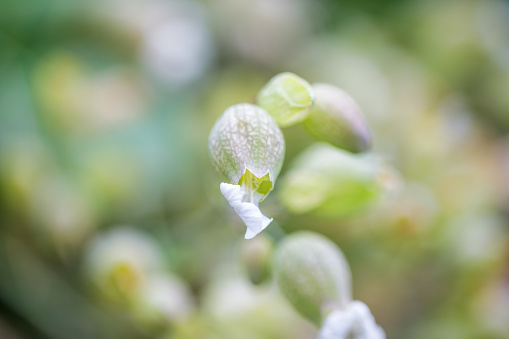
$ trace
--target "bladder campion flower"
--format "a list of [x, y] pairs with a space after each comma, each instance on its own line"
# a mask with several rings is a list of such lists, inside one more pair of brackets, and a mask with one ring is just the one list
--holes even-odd
[[257, 96], [256, 100], [258, 105], [266, 110], [276, 121], [282, 127], [290, 126], [302, 121], [307, 118], [311, 107], [315, 100], [315, 96], [310, 84], [305, 80], [292, 73], [286, 72], [274, 76], [261, 90]]
[[229, 179], [231, 183], [221, 183], [220, 188], [221, 192], [235, 211], [245, 223], [247, 228], [245, 238], [251, 239], [263, 230], [272, 220], [263, 215], [258, 207], [258, 203], [264, 199], [271, 191], [282, 166], [285, 150], [285, 144], [283, 134], [274, 119], [262, 108], [251, 104], [244, 103], [229, 107], [216, 122], [211, 131], [209, 138], [209, 152], [214, 167], [222, 174]]

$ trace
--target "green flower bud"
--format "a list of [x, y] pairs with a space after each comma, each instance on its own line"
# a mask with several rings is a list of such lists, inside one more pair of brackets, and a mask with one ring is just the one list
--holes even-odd
[[264, 216], [258, 208], [258, 203], [264, 199], [273, 188], [276, 179], [280, 171], [284, 159], [285, 145], [283, 134], [275, 121], [264, 109], [254, 105], [244, 103], [232, 106], [225, 111], [212, 128], [209, 138], [209, 151], [212, 162], [215, 168], [229, 179], [232, 184], [222, 183], [220, 187], [222, 193], [247, 226], [246, 239], [250, 239], [263, 230], [272, 220]]
[[373, 203], [386, 191], [395, 175], [394, 171], [378, 159], [372, 156], [355, 155], [326, 144], [317, 144], [302, 153], [295, 161], [283, 179], [279, 192], [281, 201], [286, 208], [296, 214], [308, 213], [328, 217], [346, 217], [362, 211]]
[[276, 121], [281, 127], [285, 127], [295, 124], [304, 120], [308, 115], [315, 98], [311, 87], [309, 83], [303, 79], [292, 73], [286, 72], [274, 76], [260, 91], [256, 99], [258, 105], [266, 110]]
[[315, 105], [313, 106], [309, 115], [303, 124], [310, 134], [319, 140], [328, 142], [335, 146], [355, 153], [367, 151], [371, 148], [372, 138], [370, 130], [361, 110], [355, 101], [346, 93], [340, 89], [332, 85], [317, 83], [312, 87], [316, 97]]
[[324, 316], [334, 309], [343, 308], [351, 302], [351, 278], [349, 266], [341, 251], [335, 244], [323, 236], [310, 232], [297, 232], [286, 237], [278, 247], [276, 251], [275, 266], [278, 284], [281, 291], [296, 309], [304, 316], [318, 325]]

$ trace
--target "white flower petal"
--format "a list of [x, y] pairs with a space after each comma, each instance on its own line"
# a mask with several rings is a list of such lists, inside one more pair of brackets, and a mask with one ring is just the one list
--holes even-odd
[[246, 193], [242, 186], [224, 183], [221, 183], [220, 188], [221, 192], [243, 221], [247, 228], [245, 236], [245, 239], [250, 239], [254, 237], [267, 227], [273, 219], [264, 216], [256, 204], [249, 202], [244, 202], [243, 200]]
[[329, 314], [325, 320], [324, 324], [318, 335], [317, 339], [345, 339], [349, 338], [360, 339], [385, 339], [386, 337], [385, 333], [382, 328], [375, 323], [375, 320], [367, 306], [363, 303], [359, 301], [353, 301], [348, 305], [346, 309], [336, 310]]

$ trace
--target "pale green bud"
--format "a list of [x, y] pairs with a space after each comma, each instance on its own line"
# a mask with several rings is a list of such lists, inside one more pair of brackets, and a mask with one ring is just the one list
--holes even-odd
[[212, 162], [215, 168], [229, 179], [231, 183], [222, 183], [220, 187], [222, 193], [247, 226], [246, 239], [250, 239], [263, 230], [272, 220], [264, 216], [258, 208], [258, 203], [264, 199], [273, 188], [276, 179], [280, 171], [284, 159], [285, 145], [283, 134], [275, 121], [264, 109], [254, 105], [245, 103], [232, 106], [225, 111], [212, 128], [209, 138], [209, 151]]
[[351, 276], [348, 264], [342, 253], [336, 245], [325, 237], [315, 233], [304, 231], [292, 234], [286, 237], [277, 248], [275, 260], [275, 269], [280, 290], [300, 313], [310, 320], [319, 325], [323, 317], [332, 310], [346, 307], [351, 301]]
[[345, 217], [362, 211], [380, 198], [390, 185], [390, 178], [396, 175], [394, 171], [380, 160], [372, 156], [356, 155], [331, 146], [326, 144], [317, 144], [302, 153], [294, 162], [280, 184], [280, 200], [287, 209], [296, 214], [311, 213], [322, 216], [335, 217]]
[[315, 98], [311, 87], [309, 83], [303, 79], [292, 73], [286, 72], [274, 76], [261, 90], [256, 98], [257, 104], [266, 110], [276, 121], [282, 127], [293, 125], [306, 119], [308, 115]]
[[371, 148], [372, 138], [370, 130], [361, 110], [353, 98], [342, 90], [332, 85], [317, 83], [312, 87], [316, 97], [316, 101], [312, 108], [308, 117], [303, 124], [312, 136], [320, 140], [328, 142], [335, 146], [355, 153], [367, 151]]

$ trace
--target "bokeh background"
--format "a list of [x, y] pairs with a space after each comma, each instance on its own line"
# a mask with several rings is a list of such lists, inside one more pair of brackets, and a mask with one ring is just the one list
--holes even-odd
[[[351, 265], [355, 298], [367, 303], [389, 338], [411, 339], [430, 338], [509, 338], [509, 3], [501, 0], [229, 0], [199, 1], [155, 0], [27, 1], [3, 0], [0, 9], [0, 339], [168, 338], [230, 339], [314, 338], [318, 330], [294, 311], [275, 286], [270, 266], [273, 247], [287, 234], [302, 229], [323, 233], [339, 245]], [[261, 208], [276, 221], [251, 242], [243, 240], [244, 227], [219, 192], [220, 176], [211, 168], [206, 143], [213, 122], [229, 105], [250, 101], [269, 78], [282, 71], [293, 71], [309, 81], [333, 83], [350, 93], [362, 108], [374, 133], [374, 151], [398, 172], [399, 188], [362, 212], [346, 217], [328, 217], [287, 211], [278, 194], [278, 183]], [[298, 125], [284, 130], [287, 152], [281, 179], [296, 156], [314, 142]]]

